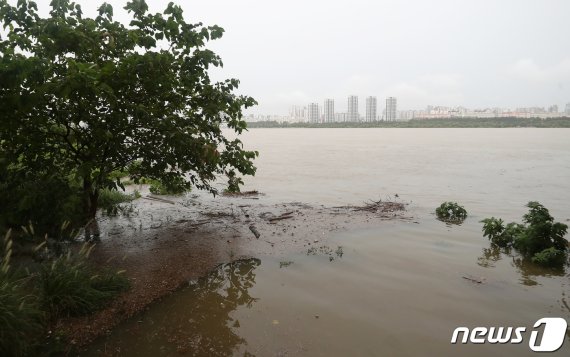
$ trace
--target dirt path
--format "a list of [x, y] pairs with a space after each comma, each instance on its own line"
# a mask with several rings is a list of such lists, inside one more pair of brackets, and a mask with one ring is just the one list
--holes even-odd
[[131, 282], [131, 289], [122, 295], [105, 309], [91, 316], [64, 320], [57, 327], [69, 336], [73, 345], [80, 346], [86, 345], [97, 337], [109, 332], [115, 325], [142, 310], [151, 303], [187, 284], [191, 280], [204, 275], [219, 264], [246, 257], [279, 256], [325, 244], [331, 232], [379, 226], [386, 220], [414, 221], [402, 203], [386, 202], [374, 202], [358, 207], [351, 206], [337, 207], [313, 206], [297, 202], [276, 204], [267, 202], [262, 195], [250, 194], [241, 196], [217, 197], [194, 195], [182, 198], [146, 196], [133, 202], [117, 217], [100, 217], [98, 221], [100, 240], [91, 256], [96, 264], [114, 269], [124, 269]]

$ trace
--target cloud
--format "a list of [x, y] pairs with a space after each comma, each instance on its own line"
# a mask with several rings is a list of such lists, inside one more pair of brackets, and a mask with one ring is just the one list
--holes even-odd
[[400, 82], [390, 88], [386, 93], [393, 93], [389, 96], [404, 97], [408, 97], [412, 98], [416, 97], [424, 97], [428, 95], [428, 91], [427, 91], [416, 84], [413, 84], [405, 82]]
[[427, 74], [419, 77], [419, 82], [424, 86], [438, 90], [445, 89], [449, 90], [452, 89], [457, 89], [461, 84], [462, 80], [462, 76], [455, 74]]
[[533, 61], [535, 60], [529, 58], [525, 58], [517, 61], [508, 68], [508, 73], [515, 78], [533, 82], [558, 82], [566, 80], [570, 80], [570, 58], [564, 59], [558, 63], [550, 66], [541, 66]]
[[377, 92], [374, 79], [371, 75], [357, 74], [353, 74], [346, 78], [343, 84], [338, 87], [339, 91], [338, 95], [340, 96], [357, 95], [361, 93], [375, 93]]
[[253, 97], [261, 104], [247, 110], [246, 113], [265, 114], [275, 114], [284, 115], [288, 113], [289, 108], [293, 105], [305, 105], [310, 102], [320, 102], [320, 98], [312, 96], [301, 90], [297, 89], [294, 89], [289, 91], [271, 92], [257, 94]]
[[463, 80], [462, 76], [454, 74], [437, 73], [435, 74], [428, 74], [422, 75], [411, 81], [397, 83], [389, 87], [385, 92], [385, 96], [395, 96], [401, 104], [402, 108], [410, 109], [414, 108], [417, 109], [422, 108], [428, 105], [442, 105], [446, 106], [463, 105], [465, 98], [462, 92]]

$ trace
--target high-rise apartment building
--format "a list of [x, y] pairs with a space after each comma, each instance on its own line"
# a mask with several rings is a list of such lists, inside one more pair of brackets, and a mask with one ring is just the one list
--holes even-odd
[[325, 99], [324, 104], [324, 122], [328, 122], [327, 123], [336, 121], [335, 120], [334, 105], [334, 100], [332, 99]]
[[304, 106], [299, 106], [295, 105], [290, 107], [289, 114], [290, 119], [295, 122], [301, 122], [306, 120], [307, 112], [307, 108]]
[[347, 122], [348, 120], [348, 114], [346, 113], [335, 113], [335, 122]]
[[309, 123], [319, 123], [320, 121], [319, 105], [316, 103], [309, 103], [307, 109], [307, 118]]
[[388, 121], [394, 121], [396, 120], [397, 106], [397, 99], [394, 97], [388, 97], [386, 99], [385, 120]]
[[567, 103], [565, 107], [565, 114], [570, 114], [570, 103]]
[[370, 96], [366, 98], [366, 114], [365, 118], [366, 122], [371, 122], [376, 120], [377, 118], [377, 98], [372, 96]]
[[350, 122], [357, 122], [361, 119], [360, 118], [358, 107], [358, 96], [349, 96], [348, 99], [348, 108], [347, 112], [348, 116], [347, 120]]

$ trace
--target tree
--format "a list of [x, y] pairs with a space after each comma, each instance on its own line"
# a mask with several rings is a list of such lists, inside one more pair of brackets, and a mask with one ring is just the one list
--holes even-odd
[[130, 24], [126, 25], [113, 20], [113, 7], [105, 3], [98, 10], [98, 17], [92, 18], [84, 17], [80, 6], [68, 0], [52, 0], [49, 17], [39, 17], [34, 1], [18, 0], [17, 6], [10, 6], [6, 0], [0, 0], [0, 20], [5, 28], [0, 33], [0, 159], [13, 170], [70, 174], [81, 182], [86, 217], [95, 217], [100, 189], [122, 187], [118, 179], [112, 179], [110, 175], [115, 170], [130, 170], [135, 179], [142, 176], [168, 183], [182, 183], [186, 188], [195, 187], [217, 193], [213, 183], [217, 177], [226, 175], [231, 189], [238, 189], [242, 181], [238, 175], [252, 175], [256, 172], [252, 161], [259, 153], [245, 150], [240, 139], [229, 139], [222, 131], [223, 125], [240, 135], [247, 128], [241, 110], [256, 104], [254, 98], [233, 94], [239, 83], [235, 78], [213, 83], [208, 74], [208, 68], [222, 66], [221, 58], [205, 47], [207, 41], [221, 38], [224, 30], [217, 26], [206, 26], [186, 22], [180, 7], [170, 2], [163, 13], [150, 14], [144, 0], [128, 1], [125, 8], [132, 17]]

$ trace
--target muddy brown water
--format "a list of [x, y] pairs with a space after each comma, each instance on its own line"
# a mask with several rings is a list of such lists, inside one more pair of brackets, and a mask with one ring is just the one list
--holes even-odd
[[[548, 207], [556, 220], [567, 223], [570, 218], [570, 142], [568, 129], [257, 129], [249, 132], [243, 139], [247, 147], [261, 151], [257, 176], [247, 181], [246, 189], [256, 189], [265, 193], [264, 202], [302, 201], [308, 203], [334, 205], [360, 202], [370, 198], [399, 197], [410, 202], [415, 221], [389, 221], [372, 228], [332, 232], [326, 241], [279, 256], [265, 254], [219, 266], [205, 277], [187, 282], [188, 286], [152, 305], [148, 310], [121, 324], [108, 335], [89, 346], [84, 355], [182, 355], [332, 356], [532, 355], [528, 342], [533, 323], [543, 317], [562, 317], [570, 321], [570, 284], [568, 271], [552, 271], [523, 263], [514, 251], [508, 254], [495, 252], [481, 233], [480, 219], [492, 216], [518, 221], [525, 212], [524, 203], [535, 199]], [[449, 344], [453, 331], [458, 326], [477, 327], [527, 327], [522, 344]], [[462, 226], [450, 226], [436, 220], [432, 213], [436, 205], [445, 200], [459, 201], [471, 214]], [[569, 355], [570, 343], [568, 335], [565, 344], [553, 355]]]

